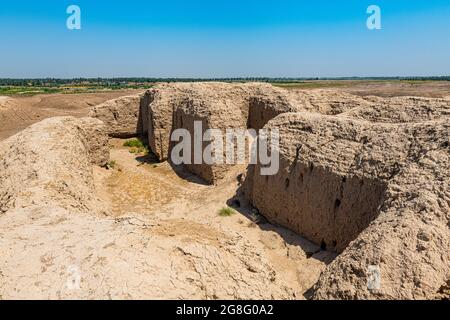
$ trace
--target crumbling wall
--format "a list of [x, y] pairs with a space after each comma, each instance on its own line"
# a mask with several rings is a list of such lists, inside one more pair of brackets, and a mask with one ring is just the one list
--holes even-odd
[[147, 117], [143, 112], [146, 100], [147, 99], [144, 94], [135, 94], [137, 95], [126, 96], [107, 101], [99, 105], [92, 107], [88, 116], [99, 119], [105, 123], [108, 133], [112, 137], [127, 138], [146, 133], [144, 125]]
[[[149, 146], [160, 161], [168, 160], [172, 144], [170, 140], [172, 131], [185, 125], [189, 128], [188, 121], [204, 120], [204, 129], [219, 129], [224, 131], [228, 128], [247, 128], [260, 129], [270, 120], [282, 113], [308, 111], [320, 113], [335, 114], [362, 104], [362, 99], [346, 94], [327, 91], [319, 91], [315, 93], [304, 91], [292, 92], [263, 83], [231, 84], [213, 83], [184, 83], [160, 84], [142, 94], [115, 99], [95, 107], [91, 110], [91, 115], [105, 122], [111, 136], [118, 137], [128, 137], [147, 133]], [[187, 164], [186, 168], [211, 183], [215, 183], [223, 177], [226, 171], [233, 166], [225, 165]], [[194, 105], [202, 105], [202, 110], [194, 108], [189, 110]], [[180, 121], [180, 117], [187, 117], [186, 122]], [[199, 110], [204, 113], [196, 115]]]
[[[116, 261], [132, 256], [137, 266], [146, 265], [151, 255], [143, 249], [136, 255], [136, 246], [128, 253], [130, 240], [138, 244], [145, 233], [136, 234], [131, 223], [124, 227], [113, 222], [82, 215], [88, 212], [100, 213], [101, 209], [94, 196], [92, 164], [104, 165], [108, 159], [107, 133], [119, 132], [119, 136], [148, 131], [151, 148], [162, 160], [167, 159], [170, 151], [170, 133], [177, 128], [186, 128], [192, 133], [194, 120], [202, 121], [203, 130], [254, 127], [278, 128], [280, 132], [280, 171], [272, 176], [261, 176], [259, 165], [249, 167], [243, 189], [248, 200], [269, 220], [300, 233], [323, 247], [340, 253], [321, 276], [312, 293], [314, 299], [415, 299], [434, 298], [446, 290], [450, 276], [450, 167], [450, 125], [448, 119], [449, 109], [447, 101], [409, 98], [387, 100], [380, 104], [379, 98], [354, 98], [347, 96], [341, 101], [338, 93], [323, 92], [290, 94], [266, 85], [186, 84], [158, 85], [139, 99], [135, 98], [97, 108], [94, 112], [106, 122], [106, 127], [97, 119], [77, 119], [69, 117], [47, 119], [0, 143], [0, 215], [2, 232], [7, 233], [2, 272], [8, 275], [8, 288], [16, 288], [16, 281], [26, 281], [22, 275], [29, 271], [15, 252], [24, 251], [33, 256], [33, 262], [40, 266], [44, 252], [59, 259], [54, 253], [77, 246], [77, 258], [93, 255], [92, 248], [67, 234], [80, 234], [94, 242], [102, 233], [102, 257], [112, 250], [116, 250], [108, 265], [111, 281], [129, 277], [129, 269], [118, 265]], [[230, 168], [207, 164], [187, 166], [190, 170], [212, 183], [221, 178]], [[50, 268], [51, 273], [34, 275], [34, 279], [42, 279], [52, 286], [66, 268], [66, 264], [73, 256], [71, 251]], [[250, 271], [244, 275], [257, 277], [253, 283], [263, 283], [257, 288], [258, 296], [267, 297], [265, 288], [278, 289], [268, 278], [267, 269], [259, 272]], [[104, 274], [105, 267], [87, 261], [87, 286], [94, 289], [99, 287], [97, 274]], [[368, 287], [369, 269], [372, 265], [379, 269], [381, 279], [380, 288]], [[138, 282], [130, 292], [140, 297], [141, 290], [139, 272], [130, 277]], [[216, 284], [223, 282], [220, 272], [213, 269], [211, 276]], [[32, 232], [36, 229], [42, 230], [55, 224], [58, 232]], [[238, 292], [247, 285], [239, 281], [229, 292]], [[59, 292], [48, 293], [47, 286], [45, 293], [37, 292], [38, 297], [45, 295], [56, 297]], [[33, 241], [15, 240], [30, 233]], [[31, 285], [33, 289], [43, 290], [35, 280]], [[244, 297], [254, 296], [252, 285]], [[120, 239], [126, 239], [116, 249], [111, 243], [119, 243]], [[114, 285], [103, 296], [114, 294]], [[44, 237], [46, 242], [45, 251], [40, 243]], [[22, 283], [21, 288], [29, 289], [29, 283]], [[243, 253], [238, 261], [247, 263]], [[75, 229], [69, 233], [67, 227], [75, 225]], [[71, 242], [69, 247], [64, 241], [68, 236]], [[146, 288], [155, 288], [151, 283]]]
[[[358, 154], [364, 146], [366, 138], [357, 136], [355, 131], [360, 129], [361, 125], [355, 122], [345, 122], [336, 117], [332, 120], [317, 114], [299, 113], [283, 114], [270, 122], [267, 128], [277, 127], [280, 131], [280, 169], [277, 174], [263, 177], [260, 173], [260, 166], [256, 165], [251, 174], [247, 174], [247, 179], [252, 186], [248, 198], [269, 220], [287, 227], [328, 249], [342, 251], [378, 214], [378, 208], [383, 203], [386, 184], [381, 178], [356, 171], [356, 166], [360, 165], [358, 161]], [[401, 159], [402, 155], [397, 153], [396, 159]]]
[[[315, 297], [319, 299], [325, 298], [358, 299], [376, 298], [387, 299], [432, 299], [450, 277], [450, 191], [448, 187], [450, 182], [449, 172], [450, 150], [449, 145], [450, 125], [446, 119], [439, 120], [400, 126], [409, 138], [407, 145], [407, 156], [405, 162], [395, 170], [389, 182], [385, 204], [380, 210], [379, 216], [327, 269], [320, 279], [316, 287]], [[374, 265], [380, 268], [381, 284], [379, 290], [367, 290], [367, 265]], [[360, 156], [368, 159], [371, 153], [365, 152]], [[397, 142], [397, 135], [389, 141]]]
[[[201, 122], [202, 131], [199, 133], [203, 138], [206, 130], [211, 129], [220, 130], [224, 139], [226, 136], [226, 129], [244, 129], [246, 124], [246, 116], [237, 105], [219, 100], [211, 101], [206, 101], [201, 99], [185, 101], [175, 112], [174, 117], [174, 125], [173, 129], [187, 129], [193, 138], [195, 133], [194, 122]], [[200, 177], [208, 183], [213, 184], [225, 177], [226, 173], [236, 164], [226, 164], [226, 148], [225, 141], [219, 141], [223, 149], [223, 163], [206, 164], [202, 156], [200, 163], [195, 163], [195, 151], [194, 139], [192, 139], [191, 150], [191, 160], [189, 164], [185, 164], [186, 169]], [[205, 149], [212, 142], [203, 139], [199, 155], [203, 156]]]
[[[245, 130], [249, 123], [249, 115], [250, 101], [253, 97], [264, 96], [272, 96], [276, 91], [279, 96], [284, 90], [275, 88], [267, 84], [252, 83], [244, 84], [209, 83], [180, 83], [160, 85], [148, 91], [151, 102], [148, 107], [149, 129], [148, 135], [150, 147], [161, 161], [168, 159], [173, 145], [170, 141], [170, 135], [175, 129], [186, 128], [193, 136], [194, 121], [203, 121], [203, 132], [209, 129], [217, 129], [222, 130], [224, 135], [226, 129], [238, 128]], [[224, 164], [209, 165], [204, 163], [200, 164], [191, 163], [184, 166], [190, 171], [198, 175], [209, 183], [214, 183], [223, 178], [226, 172], [233, 166]], [[203, 143], [204, 148], [210, 143]]]
[[160, 161], [168, 160], [170, 140], [170, 135], [172, 131], [173, 115], [174, 111], [185, 96], [182, 89], [179, 84], [168, 85], [170, 84], [161, 84], [149, 90], [145, 93], [149, 103], [147, 107], [147, 118], [148, 140], [150, 148]]
[[315, 113], [319, 113], [325, 115], [338, 115], [345, 112], [370, 105], [370, 102], [365, 97], [361, 97], [351, 94], [335, 90], [325, 89], [317, 89], [313, 90], [309, 90], [295, 91], [292, 93], [303, 106], [304, 110]]
[[275, 87], [271, 87], [261, 91], [256, 95], [252, 96], [250, 101], [249, 112], [248, 127], [258, 129], [263, 128], [270, 120], [283, 113], [296, 112], [305, 112], [316, 113], [326, 115], [337, 115], [342, 114], [363, 108], [370, 108], [375, 103], [367, 99], [346, 93], [333, 90], [315, 89], [317, 90], [287, 90]]
[[[71, 117], [49, 118], [0, 143], [0, 253], [0, 282], [2, 299], [177, 299], [288, 299], [295, 297], [296, 291], [277, 275], [272, 262], [238, 233], [223, 229], [209, 230], [210, 222], [203, 224], [181, 220], [133, 214], [115, 219], [96, 197], [93, 164], [104, 165], [108, 157], [108, 134], [101, 120], [91, 118], [77, 119]], [[195, 241], [202, 238], [195, 230], [210, 232], [211, 241]], [[188, 232], [173, 236], [174, 229]], [[217, 257], [221, 257], [221, 263], [217, 265]]]
[[323, 249], [334, 250], [340, 252], [366, 228], [379, 214], [378, 209], [383, 202], [386, 187], [383, 182], [367, 178], [350, 175], [338, 175], [328, 168], [302, 162], [290, 163], [284, 161], [280, 164], [284, 169], [275, 176], [262, 176], [257, 174], [253, 177], [252, 204], [267, 218], [272, 222], [286, 227], [320, 245]]
[[284, 90], [271, 90], [268, 92], [251, 97], [249, 104], [249, 113], [247, 126], [256, 130], [262, 129], [270, 120], [283, 113], [290, 112], [300, 111], [300, 106], [290, 99], [288, 92]]
[[28, 203], [61, 199], [61, 204], [74, 208], [85, 208], [91, 206], [93, 199], [92, 193], [93, 181], [91, 165], [105, 165], [109, 158], [108, 138], [105, 127], [102, 122], [96, 119], [88, 118], [57, 117], [47, 119], [32, 126], [2, 142], [0, 146], [0, 213], [4, 212], [13, 205], [18, 206], [18, 203]]
[[[245, 190], [247, 198], [271, 221], [292, 229], [326, 248], [341, 252], [337, 259], [327, 268], [315, 288], [314, 299], [362, 299], [373, 298], [416, 299], [433, 297], [444, 284], [450, 273], [450, 236], [448, 224], [450, 220], [449, 161], [449, 145], [450, 125], [444, 120], [423, 122], [418, 124], [383, 124], [308, 113], [292, 113], [281, 115], [269, 122], [267, 127], [279, 127], [281, 139], [280, 146], [281, 170], [274, 176], [261, 176], [258, 165], [252, 166], [246, 175]], [[370, 265], [376, 265], [381, 271], [381, 287], [373, 290], [367, 286]]]

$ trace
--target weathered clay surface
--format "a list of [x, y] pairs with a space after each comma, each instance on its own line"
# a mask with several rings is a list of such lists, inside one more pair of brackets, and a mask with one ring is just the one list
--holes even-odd
[[258, 130], [263, 128], [267, 123], [269, 121], [278, 115], [283, 113], [290, 112], [300, 111], [303, 105], [299, 104], [295, 97], [286, 90], [277, 88], [272, 88], [269, 90], [262, 90], [258, 95], [252, 96], [249, 103], [248, 128], [252, 128]]
[[6, 211], [10, 208], [25, 204], [36, 203], [58, 199], [66, 203], [65, 207], [77, 207], [89, 208], [92, 197], [91, 192], [92, 182], [88, 173], [92, 164], [105, 165], [108, 159], [108, 148], [105, 128], [101, 121], [90, 118], [77, 119], [68, 117], [58, 117], [47, 119], [28, 128], [22, 132], [2, 142], [0, 146], [0, 213]]
[[[292, 229], [323, 246], [343, 253], [325, 270], [317, 285], [314, 297], [347, 299], [356, 298], [431, 298], [450, 276], [450, 238], [448, 222], [450, 218], [449, 163], [449, 146], [450, 126], [447, 119], [411, 124], [382, 124], [308, 113], [292, 113], [282, 115], [269, 122], [268, 127], [276, 127], [280, 129], [281, 170], [274, 176], [260, 176], [257, 165], [247, 173], [248, 184], [247, 195], [260, 212], [272, 221]], [[377, 265], [381, 268], [382, 284], [380, 290], [368, 291], [366, 269], [371, 265]]]
[[144, 103], [144, 94], [137, 94], [135, 95], [127, 96], [107, 101], [91, 108], [89, 116], [95, 118], [99, 119], [105, 123], [109, 135], [113, 137], [123, 138], [132, 137], [138, 135], [144, 134], [143, 122], [142, 115], [145, 115], [141, 111], [141, 103]]
[[[194, 136], [194, 123], [199, 120], [202, 124], [202, 136], [207, 129], [219, 129], [225, 137], [226, 129], [246, 129], [247, 124], [249, 97], [259, 89], [259, 85], [230, 85], [217, 83], [215, 84], [205, 84], [197, 88], [194, 86], [190, 89], [195, 91], [195, 93], [186, 98], [178, 107], [174, 113], [174, 117], [173, 129], [183, 128], [189, 130]], [[209, 165], [204, 163], [195, 164], [194, 159], [194, 145], [192, 145], [192, 157], [191, 164], [187, 164], [186, 168], [199, 176], [209, 183], [214, 183], [223, 178], [232, 165], [220, 164]], [[209, 143], [205, 141], [202, 145], [202, 152]]]
[[[258, 83], [237, 84], [213, 83], [178, 83], [158, 85], [142, 94], [111, 100], [92, 108], [91, 115], [105, 122], [111, 137], [126, 137], [148, 133], [148, 142], [153, 153], [162, 161], [168, 160], [172, 145], [169, 137], [174, 130], [180, 128], [189, 129], [193, 135], [193, 121], [203, 121], [203, 132], [209, 129], [218, 129], [224, 131], [228, 129], [243, 129], [251, 128], [259, 130], [270, 120], [282, 113], [307, 111], [325, 114], [336, 114], [364, 107], [369, 107], [375, 103], [349, 94], [327, 90], [305, 91], [292, 92], [266, 84]], [[224, 177], [227, 172], [235, 166], [223, 165], [190, 164], [185, 167], [209, 183], [215, 183]], [[203, 149], [209, 144], [205, 143]]]
[[[247, 125], [247, 121], [249, 105], [249, 101], [252, 96], [256, 96], [267, 90], [271, 91], [278, 90], [267, 84], [236, 84], [216, 83], [185, 83], [165, 84], [159, 85], [147, 92], [149, 105], [148, 109], [149, 131], [149, 142], [153, 152], [158, 156], [160, 160], [165, 160], [168, 158], [169, 150], [170, 135], [173, 129], [180, 127], [181, 123], [174, 123], [174, 114], [181, 108], [181, 113], [186, 112], [195, 115], [196, 109], [202, 113], [198, 117], [206, 118], [209, 122], [209, 117], [214, 117], [213, 121], [214, 125], [218, 125], [217, 129], [225, 128], [229, 123], [230, 127], [237, 126], [245, 128]], [[215, 109], [208, 112], [207, 108]]]
[[[124, 216], [117, 218], [110, 217], [106, 206], [96, 196], [93, 173], [93, 165], [105, 165], [108, 158], [108, 138], [106, 128], [99, 120], [90, 118], [80, 119], [65, 117], [47, 119], [0, 143], [0, 244], [0, 299], [9, 299], [218, 299], [288, 299], [295, 298], [294, 292], [274, 271], [266, 257], [239, 234], [215, 228], [211, 225], [175, 220], [148, 217]], [[186, 241], [186, 235], [193, 237], [198, 241]], [[192, 228], [198, 231], [189, 235]]]
[[[202, 121], [203, 132], [209, 129], [217, 129], [221, 130], [237, 128], [246, 129], [248, 125], [250, 98], [262, 95], [271, 95], [284, 90], [277, 89], [267, 84], [252, 84], [196, 83], [161, 84], [145, 93], [149, 103], [147, 115], [148, 121], [148, 138], [151, 149], [161, 161], [166, 160], [171, 150], [170, 135], [173, 130], [181, 128], [188, 129], [193, 136], [194, 121]], [[186, 166], [189, 170], [203, 178], [207, 182], [214, 183], [221, 179], [231, 166], [225, 165], [192, 164]]]
[[272, 88], [268, 90], [261, 91], [257, 96], [253, 96], [250, 103], [250, 112], [248, 120], [248, 128], [260, 129], [264, 127], [270, 120], [281, 114], [291, 112], [305, 112], [317, 113], [325, 115], [336, 115], [353, 110], [371, 106], [371, 102], [363, 98], [341, 92], [329, 90], [318, 90], [308, 91], [304, 90], [294, 91], [288, 91], [284, 89]]
[[[292, 92], [266, 84], [257, 83], [237, 84], [213, 83], [177, 83], [159, 85], [145, 93], [147, 108], [143, 108], [143, 119], [148, 119], [148, 138], [151, 149], [161, 161], [167, 160], [171, 149], [170, 135], [173, 130], [180, 128], [189, 129], [193, 135], [194, 121], [202, 121], [204, 131], [208, 129], [218, 129], [224, 131], [228, 129], [260, 129], [270, 120], [282, 113], [308, 111], [326, 114], [335, 114], [367, 104], [364, 99], [348, 94], [322, 90], [312, 93], [306, 91]], [[185, 166], [191, 171], [210, 183], [215, 183], [224, 177], [228, 170], [234, 166], [226, 165], [193, 164]], [[205, 143], [204, 148], [209, 144]]]
[[[314, 299], [415, 299], [448, 297], [450, 273], [450, 128], [448, 99], [358, 97], [328, 90], [290, 92], [263, 84], [199, 84], [161, 84], [142, 95], [125, 98], [94, 108], [93, 115], [100, 119], [51, 118], [35, 125], [0, 143], [0, 298], [131, 298], [237, 298], [252, 299], [275, 298], [298, 298], [293, 289], [274, 269], [271, 258], [241, 234], [229, 230], [208, 216], [211, 207], [199, 205], [215, 199], [215, 190], [199, 190], [197, 207], [166, 205], [172, 210], [166, 218], [132, 215], [113, 218], [104, 203], [97, 198], [94, 184], [93, 165], [105, 166], [109, 158], [107, 135], [125, 137], [148, 132], [150, 146], [161, 161], [167, 159], [171, 148], [170, 133], [176, 128], [185, 128], [192, 132], [195, 119], [202, 121], [203, 129], [250, 128], [278, 128], [280, 132], [280, 171], [274, 176], [261, 176], [258, 165], [248, 167], [243, 188], [246, 197], [269, 221], [286, 227], [317, 243], [311, 254], [320, 254], [319, 246], [341, 254], [325, 269], [311, 292]], [[186, 168], [212, 184], [224, 178], [231, 166], [199, 164]], [[369, 265], [380, 268], [381, 284], [380, 289], [368, 289]], [[187, 211], [200, 214], [197, 222], [183, 220]], [[71, 282], [77, 274], [81, 275], [81, 289], [73, 289]], [[259, 241], [272, 246], [272, 238], [262, 237]], [[185, 236], [186, 229], [195, 230], [194, 235]], [[135, 163], [128, 169], [137, 175]], [[294, 277], [300, 277], [306, 271], [300, 270]]]
[[365, 103], [357, 107], [342, 113], [343, 116], [376, 122], [393, 123], [397, 123], [420, 122], [450, 117], [450, 99], [423, 98], [421, 97], [395, 97], [391, 98], [369, 97], [365, 97]]

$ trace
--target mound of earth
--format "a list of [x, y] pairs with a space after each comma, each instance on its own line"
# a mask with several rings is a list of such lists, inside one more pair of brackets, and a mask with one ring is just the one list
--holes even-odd
[[39, 94], [31, 96], [27, 95], [17, 95], [10, 97], [0, 97], [0, 141], [5, 139], [17, 133], [31, 125], [44, 119], [57, 116], [63, 116], [86, 117], [93, 106], [100, 104], [108, 100], [127, 95], [135, 94], [143, 91], [135, 90], [115, 90], [113, 91], [105, 91], [90, 93], [58, 94]]
[[[3, 235], [0, 245], [4, 258], [0, 263], [0, 297], [5, 298], [218, 298], [283, 299], [307, 297], [318, 299], [427, 299], [447, 297], [450, 274], [450, 210], [449, 171], [450, 149], [449, 100], [407, 97], [390, 98], [360, 97], [334, 90], [288, 91], [263, 84], [188, 83], [159, 85], [142, 94], [109, 101], [91, 111], [94, 118], [53, 118], [34, 125], [0, 144], [0, 231]], [[183, 128], [194, 134], [194, 120], [200, 120], [204, 129], [280, 129], [280, 169], [274, 176], [262, 176], [259, 165], [244, 166], [195, 164], [179, 168], [166, 162], [157, 164], [142, 155], [132, 155], [125, 149], [114, 147], [109, 158], [108, 136], [119, 137], [147, 134], [150, 147], [159, 161], [168, 160], [172, 146], [170, 135], [175, 129]], [[247, 224], [237, 215], [226, 221], [216, 213], [227, 202], [257, 224]], [[193, 184], [195, 180], [185, 169], [213, 185]], [[373, 270], [377, 270], [379, 285], [372, 284]], [[305, 238], [286, 233], [284, 226]], [[152, 196], [158, 190], [165, 195]], [[263, 219], [281, 226], [275, 227]]]
[[[262, 120], [258, 119], [258, 123], [252, 119], [251, 111], [256, 97], [278, 97], [282, 100], [291, 97], [287, 91], [273, 87], [267, 84], [254, 83], [242, 84], [210, 83], [177, 83], [159, 85], [140, 96], [127, 97], [109, 101], [92, 109], [91, 115], [105, 122], [112, 137], [148, 134], [148, 142], [153, 152], [161, 162], [167, 160], [173, 145], [170, 140], [171, 134], [176, 129], [184, 128], [194, 134], [194, 121], [202, 122], [202, 136], [207, 129], [221, 129], [225, 134], [225, 129], [246, 129], [249, 123], [251, 127], [258, 125], [262, 126], [275, 115], [294, 110], [294, 103], [286, 102], [292, 109], [286, 109], [284, 105], [274, 104], [267, 108], [268, 115]], [[213, 165], [195, 164], [192, 158], [191, 164], [186, 165], [187, 169], [212, 184], [224, 178], [225, 174], [232, 166], [228, 165]], [[203, 148], [207, 145], [206, 141]]]
[[[194, 122], [199, 120], [202, 124], [202, 136], [207, 129], [220, 129], [225, 136], [226, 129], [262, 129], [267, 122], [278, 115], [289, 112], [309, 111], [324, 114], [337, 114], [370, 104], [362, 98], [348, 94], [329, 90], [305, 91], [292, 92], [266, 84], [260, 83], [232, 84], [209, 82], [207, 83], [178, 83], [158, 85], [144, 94], [115, 99], [92, 108], [90, 115], [104, 121], [111, 137], [128, 137], [134, 135], [148, 135], [148, 141], [152, 151], [160, 161], [168, 160], [173, 144], [170, 140], [172, 131], [180, 128], [187, 129], [193, 136], [194, 132]], [[199, 176], [208, 183], [213, 184], [223, 179], [233, 166], [228, 164], [216, 165], [195, 164], [192, 157], [191, 164], [186, 165], [187, 169]], [[202, 146], [204, 150], [209, 143], [204, 142]]]
[[266, 93], [271, 95], [284, 90], [278, 89], [266, 84], [255, 83], [239, 84], [213, 83], [181, 83], [177, 84], [167, 84], [158, 86], [146, 93], [150, 96], [149, 100], [148, 117], [149, 121], [148, 130], [149, 143], [153, 150], [160, 160], [167, 160], [170, 148], [169, 144], [171, 132], [178, 128], [185, 128], [190, 129], [194, 120], [204, 121], [204, 129], [213, 128], [217, 129], [226, 128], [246, 128], [248, 119], [250, 98]]
[[78, 119], [67, 117], [55, 117], [40, 122], [26, 129], [19, 134], [7, 139], [0, 144], [0, 180], [2, 188], [0, 190], [0, 213], [4, 213], [14, 207], [23, 207], [50, 202], [56, 202], [59, 198], [64, 204], [64, 208], [83, 208], [94, 210], [92, 203], [92, 190], [93, 182], [90, 173], [92, 164], [105, 165], [108, 159], [108, 141], [103, 123], [97, 119], [89, 118]]
[[[448, 120], [431, 121], [414, 124], [383, 124], [304, 113], [283, 114], [270, 122], [267, 126], [280, 128], [280, 170], [275, 176], [261, 176], [258, 165], [250, 168], [246, 176], [248, 185], [246, 195], [253, 204], [269, 220], [293, 230], [325, 248], [341, 252], [340, 256], [329, 266], [319, 280], [314, 297], [319, 298], [363, 299], [370, 298], [420, 299], [433, 297], [449, 277], [450, 245], [449, 229], [450, 213], [449, 137], [450, 127]], [[380, 266], [382, 282], [380, 290], [368, 290], [366, 271], [370, 265]]]
[[[108, 131], [104, 124], [97, 119], [64, 117], [47, 119], [0, 143], [0, 231], [2, 235], [0, 246], [2, 257], [0, 264], [0, 298], [5, 299], [286, 299], [299, 298], [316, 280], [324, 265], [323, 255], [312, 259], [310, 255], [321, 251], [307, 241], [299, 242], [310, 254], [286, 242], [278, 235], [267, 238], [273, 231], [264, 231], [241, 224], [238, 216], [226, 223], [208, 207], [196, 207], [199, 221], [193, 220], [192, 214], [177, 207], [171, 215], [153, 216], [145, 212], [113, 215], [107, 203], [99, 199], [94, 173], [109, 160]], [[267, 241], [259, 242], [258, 237], [271, 240], [274, 249], [264, 249]], [[307, 272], [302, 276], [297, 275], [297, 267], [303, 264]], [[130, 191], [134, 185], [126, 185], [122, 192]], [[115, 174], [127, 173], [129, 169], [123, 168]], [[142, 166], [129, 165], [133, 172]], [[237, 232], [229, 224], [241, 226]], [[147, 184], [145, 173], [139, 171]], [[207, 194], [214, 195], [217, 190], [212, 190]]]
[[105, 124], [110, 136], [120, 138], [125, 138], [143, 134], [143, 129], [139, 125], [142, 123], [139, 121], [141, 100], [143, 99], [143, 94], [135, 94], [137, 95], [126, 96], [111, 100], [109, 100], [99, 105], [93, 107], [90, 111], [89, 116], [95, 118], [101, 119]]

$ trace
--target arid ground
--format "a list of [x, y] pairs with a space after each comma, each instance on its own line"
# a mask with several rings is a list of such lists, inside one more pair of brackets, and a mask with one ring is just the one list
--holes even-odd
[[[450, 84], [446, 82], [333, 81], [281, 86], [287, 90], [254, 84], [232, 87], [222, 84], [162, 85], [142, 96], [142, 90], [115, 91], [104, 93], [0, 97], [0, 257], [0, 299], [28, 298], [47, 299], [330, 299], [432, 299], [449, 298], [450, 278], [449, 252], [450, 194], [448, 182]], [[223, 124], [223, 114], [238, 114], [228, 124], [234, 127], [282, 127], [280, 173], [270, 178], [257, 176], [257, 167], [179, 167], [166, 162], [169, 147], [164, 135], [172, 129], [189, 125], [188, 121], [201, 116], [210, 126]], [[367, 290], [367, 265], [378, 265], [382, 272], [382, 289]], [[134, 133], [148, 138], [149, 150], [125, 146]], [[186, 95], [202, 107], [189, 109], [183, 101]]]
[[[40, 94], [32, 96], [22, 96], [0, 97], [0, 140], [4, 139], [34, 123], [49, 117], [66, 115], [80, 117], [88, 115], [90, 107], [121, 96], [142, 92], [142, 89], [128, 90], [74, 94]], [[450, 95], [450, 83], [445, 81], [356, 81], [346, 80], [344, 81], [306, 81], [300, 84], [280, 84], [281, 87], [291, 90], [333, 89], [362, 96], [373, 95], [383, 97], [408, 96], [416, 96], [442, 98]]]
[[142, 91], [143, 90], [117, 90], [117, 91], [75, 94], [42, 94], [31, 96], [14, 96], [10, 97], [0, 96], [0, 141], [22, 130], [30, 125], [46, 118], [65, 115], [79, 117], [85, 116], [89, 113], [89, 108], [93, 106], [114, 98]]

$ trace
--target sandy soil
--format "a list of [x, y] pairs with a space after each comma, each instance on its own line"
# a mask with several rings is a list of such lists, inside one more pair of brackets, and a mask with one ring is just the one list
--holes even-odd
[[[21, 96], [10, 97], [0, 96], [0, 141], [22, 130], [32, 124], [49, 117], [65, 115], [80, 117], [88, 115], [88, 109], [93, 106], [118, 97], [139, 93], [144, 90], [117, 90], [117, 91], [77, 94], [50, 94], [19, 97]], [[335, 81], [320, 81], [313, 84], [327, 88], [334, 89], [362, 96], [373, 95], [385, 97], [402, 96], [410, 96], [441, 97], [450, 96], [450, 82], [429, 81], [425, 82], [420, 81], [416, 82], [398, 81]], [[294, 85], [291, 90], [299, 90]]]
[[254, 246], [253, 250], [259, 253], [269, 262], [276, 273], [295, 293], [295, 298], [304, 298], [328, 263], [334, 259], [335, 253], [323, 251], [317, 246], [288, 230], [262, 222], [256, 223], [250, 207], [245, 202], [241, 202], [234, 216], [222, 217], [218, 213], [234, 195], [238, 184], [233, 173], [218, 186], [209, 186], [201, 183], [196, 177], [183, 172], [176, 167], [174, 171], [167, 162], [157, 163], [149, 157], [131, 154], [128, 148], [122, 146], [124, 140], [112, 139], [111, 159], [114, 163], [114, 169], [95, 168], [96, 189], [100, 198], [109, 204], [111, 212], [118, 217], [122, 216], [154, 219], [159, 223], [149, 231], [154, 235], [165, 237], [172, 239], [176, 237], [188, 244], [197, 244], [205, 241], [218, 247], [224, 246], [218, 238], [224, 239], [237, 234]]
[[12, 97], [0, 96], [0, 141], [5, 139], [24, 129], [30, 125], [46, 118], [57, 116], [68, 115], [78, 117], [87, 116], [90, 107], [121, 96], [137, 93], [144, 90], [119, 90], [106, 92], [77, 94], [50, 94], [30, 96], [20, 96]]
[[[195, 177], [164, 162], [159, 164], [151, 157], [133, 154], [123, 144], [124, 140], [112, 139], [110, 169], [94, 166], [95, 192], [82, 183], [79, 188], [68, 188], [82, 180], [76, 172], [87, 175], [77, 156], [84, 147], [81, 137], [75, 146], [66, 142], [78, 137], [80, 124], [55, 125], [19, 137], [3, 148], [6, 169], [2, 185], [6, 186], [5, 200], [20, 191], [24, 181], [32, 180], [36, 173], [49, 172], [54, 199], [60, 196], [61, 190], [69, 193], [67, 206], [84, 206], [88, 201], [79, 201], [80, 197], [95, 195], [102, 199], [108, 208], [101, 212], [102, 216], [69, 214], [60, 208], [46, 210], [26, 194], [23, 201], [20, 197], [16, 207], [2, 217], [1, 232], [4, 236], [0, 239], [4, 252], [0, 273], [0, 298], [34, 297], [63, 298], [202, 298], [206, 299], [227, 298], [267, 298], [272, 292], [274, 297], [301, 299], [310, 297], [310, 288], [318, 281], [320, 273], [329, 271], [330, 287], [337, 284], [335, 275], [346, 270], [336, 263], [341, 259], [286, 229], [269, 224], [242, 198], [234, 199], [239, 183], [233, 170], [216, 186], [205, 185]], [[17, 98], [0, 97], [0, 140], [43, 118], [59, 115], [84, 116], [92, 105], [137, 91], [119, 91], [102, 94], [51, 95]], [[444, 84], [436, 90], [425, 85], [414, 91], [410, 86], [374, 82], [338, 89], [362, 95], [416, 95], [420, 96], [448, 95], [448, 89]], [[55, 280], [65, 277], [67, 263], [80, 267], [83, 277], [81, 293], [65, 293], [54, 288]], [[233, 199], [236, 210], [234, 215], [225, 218], [217, 213]], [[48, 132], [59, 134], [48, 135], [44, 147], [33, 149]], [[364, 273], [353, 267], [354, 274], [366, 282]], [[56, 165], [63, 163], [60, 173], [49, 165], [51, 159]], [[67, 140], [60, 140], [69, 128], [73, 131]], [[90, 140], [93, 147], [101, 139], [94, 137]], [[10, 176], [15, 176], [14, 183], [6, 184]], [[43, 149], [56, 151], [44, 156]], [[64, 162], [57, 158], [60, 154], [65, 155]], [[348, 281], [348, 277], [342, 276], [337, 280]], [[371, 250], [359, 250], [363, 255]], [[400, 276], [393, 270], [394, 276], [401, 280]], [[414, 253], [417, 246], [411, 241]], [[35, 162], [39, 165], [33, 172]], [[358, 261], [350, 257], [349, 262]], [[334, 258], [334, 263], [326, 267]], [[85, 161], [88, 165], [87, 151]]]
[[[353, 81], [349, 80], [347, 81], [319, 81], [311, 82], [311, 89], [318, 88], [329, 89], [333, 89], [361, 96], [366, 96], [371, 95], [383, 97], [408, 96], [415, 96], [439, 98], [450, 96], [450, 81]], [[286, 86], [286, 89], [299, 90], [299, 88], [294, 85], [292, 86]], [[306, 85], [303, 90], [308, 89]]]

